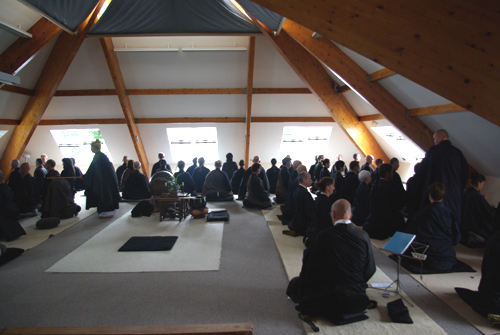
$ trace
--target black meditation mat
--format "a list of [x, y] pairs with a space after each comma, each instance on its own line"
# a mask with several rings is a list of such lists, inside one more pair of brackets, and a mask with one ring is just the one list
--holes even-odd
[[[401, 266], [407, 270], [414, 274], [439, 274], [444, 273], [467, 272], [476, 272], [472, 267], [465, 263], [459, 260], [457, 262], [452, 268], [445, 270], [435, 270], [422, 267], [420, 261], [414, 261], [406, 259], [401, 259]], [[397, 262], [397, 255], [389, 255], [388, 257]]]
[[152, 251], [171, 250], [176, 242], [179, 236], [148, 236], [146, 237], [142, 236], [140, 237], [132, 237], [117, 251]]
[[16, 248], [7, 248], [5, 252], [0, 256], [0, 266], [1, 266], [11, 261], [21, 255], [24, 251], [24, 249]]

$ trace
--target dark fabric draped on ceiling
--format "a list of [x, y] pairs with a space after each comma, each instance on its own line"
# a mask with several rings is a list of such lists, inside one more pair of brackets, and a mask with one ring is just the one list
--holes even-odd
[[120, 0], [111, 2], [101, 18], [91, 30], [88, 35], [135, 34], [148, 34], [203, 33], [258, 33], [259, 31], [237, 8], [228, 1], [219, 0]]
[[77, 29], [91, 13], [97, 4], [99, 0], [49, 0], [51, 1], [43, 0], [21, 0], [21, 2], [35, 8], [44, 13], [51, 18], [58, 22], [72, 31], [76, 31]]
[[274, 31], [277, 31], [279, 26], [282, 19], [282, 16], [261, 6], [256, 4], [249, 0], [236, 0], [241, 7], [250, 15]]

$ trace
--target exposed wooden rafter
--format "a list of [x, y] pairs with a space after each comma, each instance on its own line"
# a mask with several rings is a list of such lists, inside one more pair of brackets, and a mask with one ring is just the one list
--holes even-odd
[[372, 115], [367, 115], [358, 117], [358, 119], [360, 122], [375, 121], [385, 119], [385, 117], [381, 114], [374, 114]]
[[90, 15], [81, 25], [78, 29], [76, 36], [63, 33], [59, 36], [34, 88], [34, 95], [29, 98], [21, 117], [19, 125], [15, 128], [12, 135], [0, 160], [0, 170], [7, 174], [10, 174], [10, 161], [14, 159], [19, 159], [26, 147], [61, 81], [89, 31], [96, 21], [97, 14], [105, 1], [100, 0], [93, 12]]
[[181, 123], [245, 123], [245, 117], [179, 117], [177, 118], [140, 118], [136, 119], [136, 124], [160, 124]]
[[149, 165], [146, 153], [135, 119], [131, 104], [129, 98], [126, 93], [126, 89], [124, 81], [111, 38], [101, 38], [100, 41], [115, 88], [120, 104], [122, 108], [129, 131], [138, 159], [141, 163], [142, 170], [145, 175], [149, 177]]
[[0, 89], [0, 90], [12, 93], [20, 94], [29, 96], [33, 96], [34, 95], [34, 91], [32, 90], [17, 86], [9, 85], [3, 85]]
[[419, 116], [430, 115], [450, 113], [467, 111], [467, 109], [455, 104], [446, 104], [442, 105], [430, 106], [426, 107], [410, 109], [409, 111], [409, 115], [412, 116]]
[[395, 72], [386, 68], [380, 70], [368, 75], [367, 80], [371, 82], [373, 82], [381, 80], [396, 74]]
[[253, 91], [254, 94], [309, 94], [313, 93], [308, 89], [310, 88], [254, 88]]
[[498, 55], [500, 51], [500, 13], [496, 1], [490, 1], [491, 5], [479, 2], [455, 0], [443, 1], [424, 0], [418, 1], [409, 0], [393, 1], [389, 0], [373, 1], [356, 0], [348, 1], [325, 0], [312, 2], [308, 0], [255, 0], [254, 2], [288, 18], [386, 67], [497, 125], [500, 125], [500, 114], [497, 109], [500, 104], [500, 59]]
[[335, 122], [335, 120], [330, 117], [252, 117], [251, 121], [253, 122], [251, 123], [270, 123], [293, 122], [298, 122], [302, 123], [307, 122], [307, 123], [314, 122]]
[[248, 72], [247, 81], [247, 103], [246, 126], [246, 130], [245, 153], [245, 168], [248, 168], [249, 164], [250, 141], [251, 119], [252, 100], [253, 92], [253, 78], [254, 74], [255, 52], [255, 37], [250, 37], [249, 46]]

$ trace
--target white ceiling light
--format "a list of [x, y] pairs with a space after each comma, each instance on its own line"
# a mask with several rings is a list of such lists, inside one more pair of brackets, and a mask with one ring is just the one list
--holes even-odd
[[27, 32], [24, 30], [20, 29], [20, 27], [16, 27], [13, 25], [2, 20], [0, 20], [0, 28], [5, 30], [16, 35], [26, 38], [32, 38], [32, 34]]
[[18, 85], [21, 83], [21, 79], [20, 77], [9, 74], [8, 73], [0, 72], [0, 83], [2, 83], [12, 85]]
[[129, 48], [127, 43], [124, 48], [114, 48], [115, 53], [116, 52], [179, 52], [179, 48], [171, 48], [169, 43], [166, 47], [156, 47], [136, 48]]
[[235, 42], [233, 47], [195, 47], [193, 42], [192, 47], [183, 47], [180, 49], [184, 52], [207, 52], [234, 51], [245, 51], [248, 49], [245, 47], [237, 47]]

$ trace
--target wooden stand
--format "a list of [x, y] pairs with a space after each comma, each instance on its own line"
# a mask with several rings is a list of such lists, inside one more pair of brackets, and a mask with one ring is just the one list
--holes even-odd
[[158, 205], [160, 216], [160, 222], [165, 218], [167, 218], [166, 211], [169, 207], [174, 205], [178, 203], [179, 215], [179, 222], [181, 221], [189, 215], [188, 209], [189, 209], [189, 199], [195, 199], [195, 197], [190, 197], [184, 196], [186, 197], [179, 196], [175, 197], [171, 196], [164, 197], [160, 196], [158, 197], [152, 197], [152, 199], [156, 201]]

